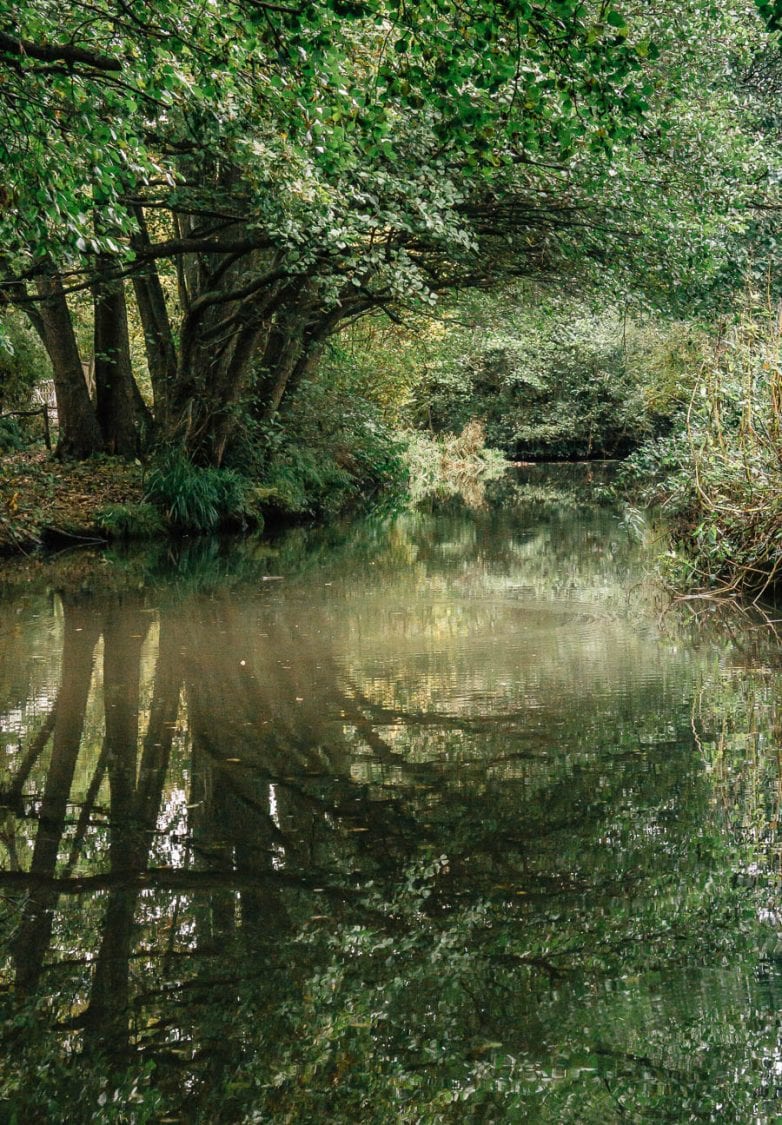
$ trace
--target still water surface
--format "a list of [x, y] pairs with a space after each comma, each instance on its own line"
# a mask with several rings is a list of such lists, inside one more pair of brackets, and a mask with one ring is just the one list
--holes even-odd
[[654, 1122], [782, 1120], [778, 893], [782, 643], [753, 617], [669, 610], [645, 575], [651, 554], [577, 470], [519, 477], [493, 501], [285, 535], [273, 544], [197, 543], [140, 555], [74, 556], [40, 570], [8, 572], [0, 605], [0, 969], [0, 1119], [12, 1121]]

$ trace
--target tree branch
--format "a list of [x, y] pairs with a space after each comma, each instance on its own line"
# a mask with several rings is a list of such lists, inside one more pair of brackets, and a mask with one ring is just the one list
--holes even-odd
[[87, 49], [66, 44], [60, 45], [40, 44], [25, 40], [19, 39], [0, 31], [0, 53], [22, 61], [27, 58], [48, 63], [65, 63], [70, 66], [81, 65], [108, 72], [118, 72], [122, 70], [121, 61]]

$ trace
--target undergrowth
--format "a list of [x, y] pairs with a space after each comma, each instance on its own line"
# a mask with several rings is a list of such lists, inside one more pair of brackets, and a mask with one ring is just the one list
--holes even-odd
[[139, 503], [131, 503], [109, 504], [96, 513], [96, 526], [112, 539], [138, 539], [153, 538], [165, 532], [165, 526], [161, 512], [152, 503], [143, 502]]
[[690, 588], [718, 588], [724, 592], [751, 591], [759, 595], [776, 587], [782, 577], [782, 371], [780, 360], [782, 313], [756, 296], [749, 297], [736, 320], [717, 338], [701, 369], [678, 434], [644, 447], [629, 460], [629, 476], [640, 484], [646, 500], [660, 502], [672, 525], [672, 544], [666, 560], [668, 575], [675, 586]]
[[250, 483], [238, 473], [229, 469], [201, 468], [193, 465], [181, 452], [177, 451], [164, 456], [148, 474], [145, 500], [159, 509], [172, 529], [180, 531], [210, 532], [229, 527], [244, 527], [251, 523], [261, 523], [262, 518]]
[[423, 431], [412, 431], [407, 434], [405, 457], [408, 467], [410, 500], [415, 503], [430, 496], [445, 497], [460, 494], [473, 506], [479, 506], [483, 501], [484, 483], [502, 476], [509, 464], [501, 452], [486, 447], [486, 433], [484, 425], [475, 419], [467, 424], [459, 434], [448, 433], [436, 435]]
[[257, 483], [256, 497], [266, 513], [281, 519], [326, 518], [376, 502], [381, 496], [397, 498], [405, 492], [407, 474], [401, 441], [393, 431], [383, 423], [373, 405], [358, 395], [337, 402], [327, 387], [313, 382], [305, 386], [281, 414], [272, 421], [258, 422], [247, 420], [228, 457], [232, 468]]

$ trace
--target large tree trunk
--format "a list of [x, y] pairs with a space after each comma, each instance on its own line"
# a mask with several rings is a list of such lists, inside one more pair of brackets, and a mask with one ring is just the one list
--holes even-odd
[[[356, 302], [366, 300], [351, 285], [336, 302], [331, 287], [324, 286], [315, 266], [295, 274], [280, 251], [254, 249], [240, 252], [182, 253], [177, 260], [180, 297], [184, 313], [180, 330], [176, 378], [167, 401], [167, 417], [162, 431], [168, 443], [178, 445], [196, 464], [219, 465], [241, 419], [244, 401], [257, 419], [268, 420], [276, 414], [286, 392], [312, 373], [327, 337], [345, 315], [354, 315]], [[178, 216], [179, 237], [193, 236], [189, 218]], [[239, 243], [245, 232], [239, 227], [220, 234]]]
[[285, 397], [290, 398], [295, 392], [316, 370], [323, 353], [328, 337], [334, 332], [341, 318], [339, 310], [314, 321], [311, 308], [308, 319], [306, 315], [294, 316], [279, 327], [271, 340], [262, 364], [266, 375], [259, 392], [258, 415], [265, 420], [271, 420], [278, 412]]
[[36, 281], [38, 293], [42, 299], [38, 315], [33, 322], [38, 330], [52, 365], [58, 413], [59, 432], [57, 456], [82, 459], [103, 449], [103, 440], [94, 408], [90, 399], [70, 314], [61, 279], [57, 274], [39, 276]]
[[[175, 382], [177, 369], [177, 355], [165, 296], [158, 272], [154, 263], [149, 263], [142, 273], [134, 274], [133, 283], [135, 296], [144, 335], [146, 355], [154, 403], [155, 426], [164, 431], [167, 424], [169, 398]], [[144, 213], [140, 206], [133, 210], [139, 226], [138, 232], [133, 239], [133, 246], [138, 251], [144, 251], [150, 244]]]
[[126, 457], [136, 457], [140, 445], [137, 427], [137, 409], [141, 401], [134, 381], [131, 364], [126, 305], [123, 282], [111, 275], [111, 257], [100, 255], [97, 262], [97, 281], [94, 288], [94, 339], [96, 411], [105, 447], [109, 452]]
[[[228, 355], [213, 357], [209, 348], [197, 348], [191, 369], [180, 368], [177, 384], [178, 393], [171, 405], [169, 433], [195, 463], [216, 466], [222, 463], [226, 448], [238, 424], [240, 400], [250, 384], [254, 358], [261, 351], [270, 326], [259, 316], [239, 334]], [[206, 377], [193, 377], [200, 368]]]
[[[219, 466], [238, 419], [238, 404], [249, 387], [256, 357], [265, 351], [281, 292], [279, 279], [275, 279], [273, 270], [267, 271], [268, 285], [254, 282], [247, 284], [246, 277], [263, 272], [256, 263], [247, 258], [234, 262], [218, 260], [209, 274], [202, 263], [196, 268], [183, 269], [190, 302], [182, 323], [176, 383], [170, 399], [167, 432], [169, 441], [179, 444], [196, 463]], [[204, 287], [194, 294], [193, 286], [197, 284]]]
[[260, 400], [258, 404], [258, 414], [265, 420], [269, 420], [277, 413], [290, 378], [305, 354], [305, 336], [306, 322], [303, 317], [294, 314], [283, 319], [275, 326], [262, 361], [263, 378], [260, 389]]

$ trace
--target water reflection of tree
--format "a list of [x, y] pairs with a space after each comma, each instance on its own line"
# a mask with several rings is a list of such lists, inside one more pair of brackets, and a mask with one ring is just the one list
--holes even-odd
[[14, 947], [16, 962], [16, 989], [23, 996], [34, 992], [39, 983], [42, 966], [50, 943], [57, 893], [50, 885], [54, 877], [65, 825], [66, 811], [80, 746], [91, 675], [92, 656], [100, 633], [100, 622], [86, 607], [66, 602], [64, 606], [63, 653], [61, 683], [53, 708], [33, 743], [32, 753], [24, 759], [19, 774], [9, 786], [10, 799], [18, 805], [25, 778], [50, 736], [52, 740], [52, 753], [37, 817], [37, 829], [30, 870], [32, 878], [30, 894], [25, 903]]
[[[139, 762], [138, 758], [140, 658], [149, 618], [136, 607], [110, 607], [104, 614], [104, 661], [105, 761], [110, 793], [109, 830], [109, 869], [113, 877], [141, 875], [146, 871], [166, 779], [179, 702], [181, 684], [167, 629], [161, 628], [153, 695]], [[118, 885], [110, 891], [94, 971], [92, 993], [84, 1018], [88, 1043], [122, 1053], [127, 1047], [129, 1007], [129, 968], [139, 891]]]
[[[552, 753], [548, 730], [562, 700], [532, 719], [523, 705], [503, 716], [390, 705], [347, 672], [328, 644], [333, 615], [315, 621], [311, 604], [259, 617], [254, 606], [208, 593], [159, 610], [155, 672], [148, 707], [140, 705], [141, 654], [148, 642], [150, 616], [134, 598], [64, 602], [61, 685], [50, 718], [34, 733], [5, 794], [20, 835], [34, 828], [30, 866], [0, 877], [18, 901], [12, 954], [18, 1011], [46, 994], [58, 997], [52, 1014], [58, 1036], [81, 1034], [82, 1060], [109, 1054], [116, 1070], [152, 1058], [174, 1113], [240, 1119], [243, 1083], [231, 1084], [238, 1068], [260, 1084], [249, 1091], [269, 1113], [325, 1112], [324, 1091], [360, 1114], [362, 1099], [394, 1097], [370, 1086], [396, 1067], [436, 1093], [439, 1068], [456, 1088], [502, 1051], [530, 1054], [574, 1052], [575, 1023], [586, 1007], [602, 1022], [619, 1013], [633, 1027], [624, 1040], [603, 1036], [612, 1074], [639, 1070], [627, 1046], [652, 1013], [630, 1002], [585, 1001], [596, 980], [703, 961], [722, 941], [728, 950], [742, 899], [718, 895], [708, 881], [730, 868], [710, 819], [711, 793], [691, 736], [689, 707], [681, 690], [651, 678], [626, 709], [606, 698], [586, 698]], [[103, 735], [83, 801], [75, 803], [74, 778], [84, 734], [95, 652], [102, 635]], [[705, 1002], [688, 997], [668, 1003], [667, 1017], [701, 1018]], [[644, 1064], [672, 1089], [672, 1061], [659, 1052]], [[37, 794], [28, 794], [35, 761], [47, 769]], [[483, 1111], [489, 1118], [506, 1104], [495, 1090]], [[312, 1075], [313, 1096], [301, 1092], [304, 1073]], [[318, 1058], [311, 1028], [323, 1034]], [[274, 1095], [271, 1068], [283, 1076]], [[384, 1014], [374, 1030], [373, 1004]]]

